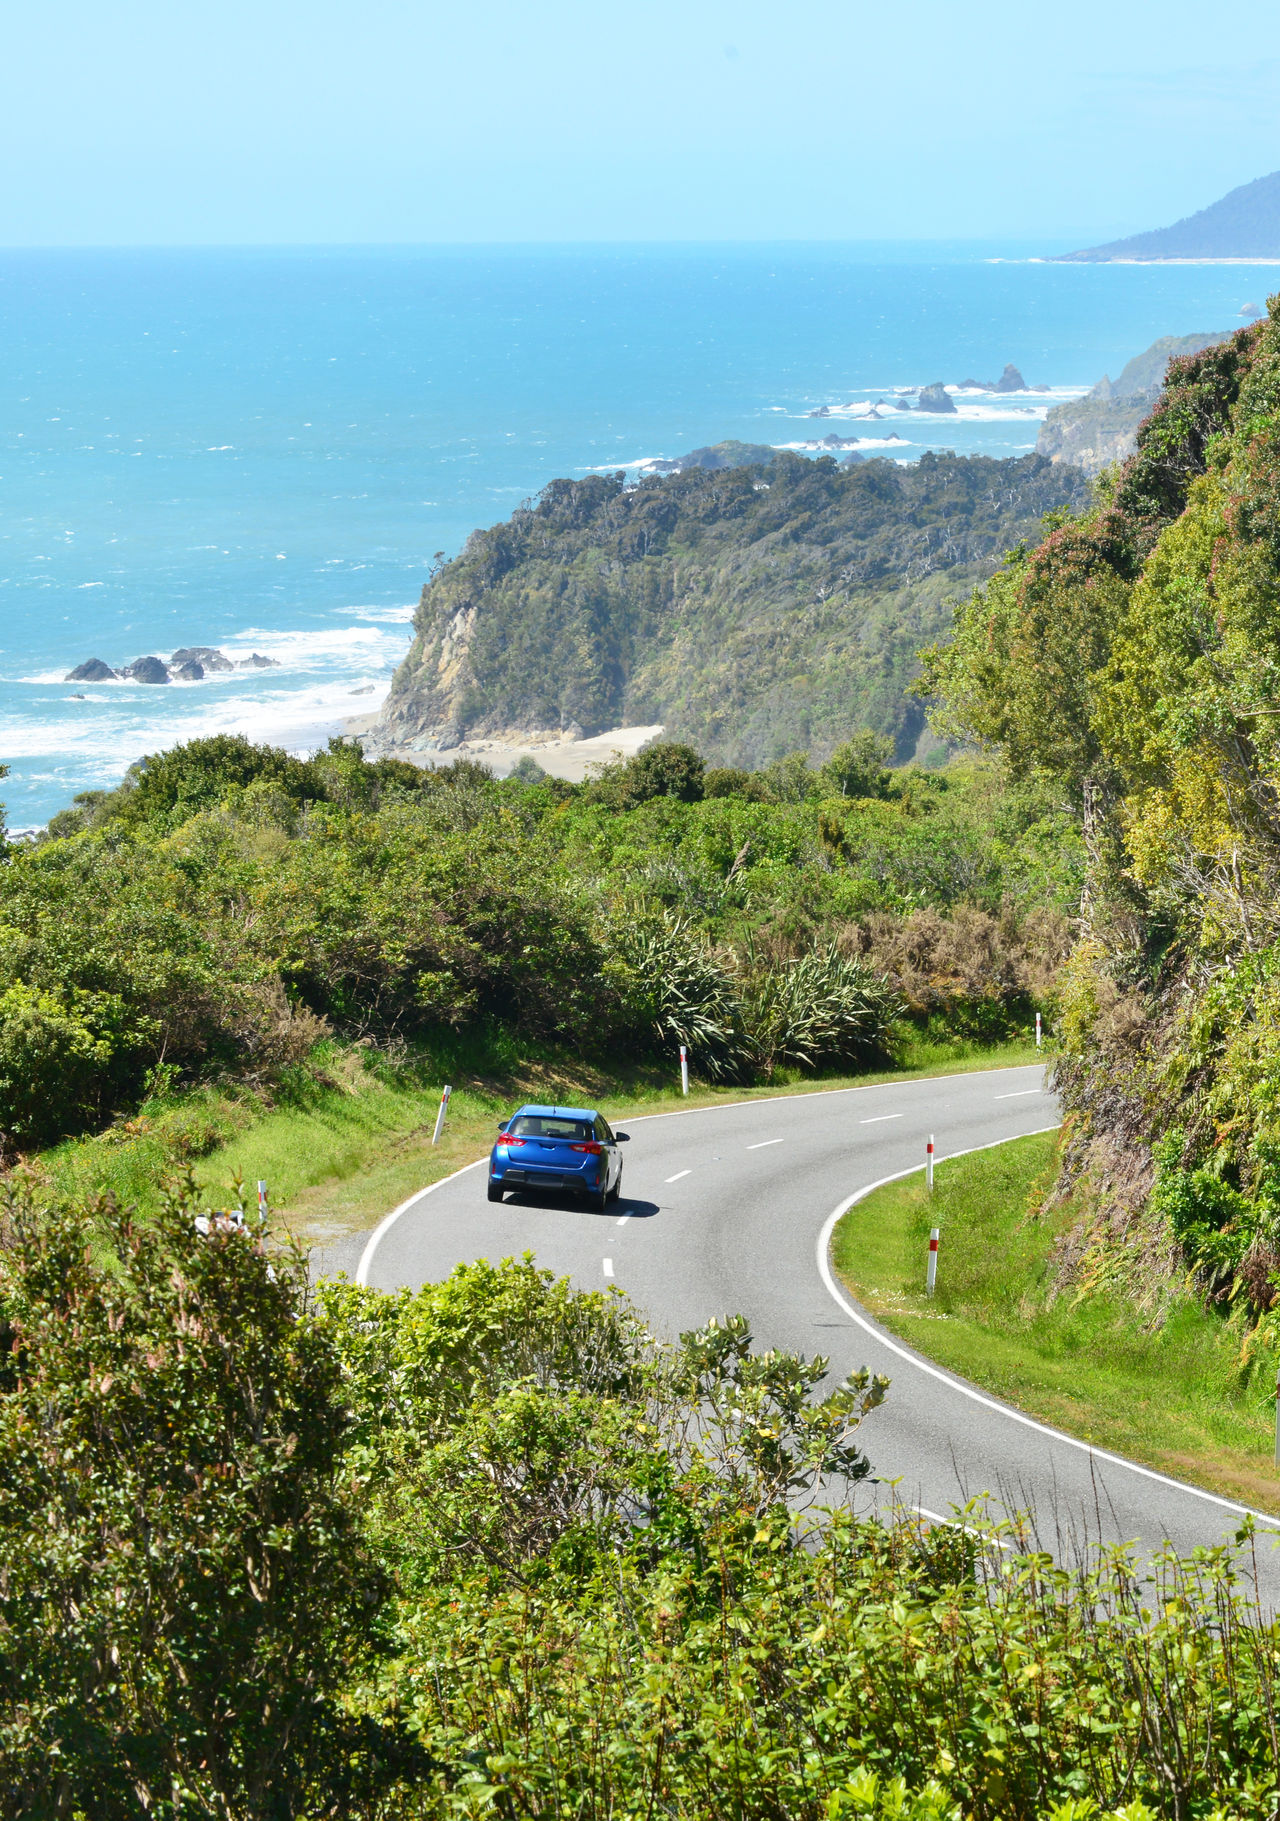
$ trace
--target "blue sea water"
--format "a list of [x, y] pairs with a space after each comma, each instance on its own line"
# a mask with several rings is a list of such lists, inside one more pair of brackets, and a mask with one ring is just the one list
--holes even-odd
[[[223, 727], [304, 749], [379, 702], [409, 638], [411, 612], [436, 552], [455, 553], [472, 529], [500, 518], [555, 476], [639, 464], [727, 437], [794, 446], [830, 435], [903, 461], [933, 446], [1005, 456], [1028, 451], [1047, 405], [1085, 389], [1162, 334], [1233, 328], [1245, 303], [1263, 303], [1272, 273], [1248, 267], [1059, 266], [1036, 261], [1026, 246], [860, 245], [809, 246], [0, 252], [0, 759], [13, 773], [1, 788], [12, 826], [38, 825], [79, 790], [113, 783], [139, 754]], [[280, 666], [178, 686], [66, 685], [65, 671], [93, 655], [115, 666], [186, 644], [273, 656]], [[1008, 360], [1049, 393], [960, 399], [957, 417], [897, 413], [859, 422], [870, 402], [899, 388], [996, 376]]]

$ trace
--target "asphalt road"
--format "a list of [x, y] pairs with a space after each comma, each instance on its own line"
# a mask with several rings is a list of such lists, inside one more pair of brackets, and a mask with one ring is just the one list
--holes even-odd
[[[388, 1216], [363, 1244], [358, 1279], [386, 1289], [442, 1278], [460, 1261], [534, 1252], [540, 1263], [590, 1289], [614, 1283], [628, 1293], [658, 1330], [673, 1335], [719, 1314], [743, 1312], [759, 1345], [830, 1356], [833, 1381], [863, 1365], [893, 1380], [885, 1404], [867, 1419], [859, 1435], [881, 1484], [867, 1499], [893, 1498], [934, 1518], [984, 1494], [999, 1508], [1034, 1511], [1042, 1543], [1062, 1559], [1095, 1538], [1138, 1541], [1146, 1552], [1169, 1540], [1179, 1551], [1230, 1540], [1246, 1509], [1100, 1451], [1049, 1429], [932, 1364], [888, 1334], [839, 1287], [826, 1263], [830, 1232], [839, 1214], [866, 1188], [919, 1166], [931, 1132], [940, 1158], [1056, 1126], [1059, 1110], [1038, 1066], [746, 1102], [629, 1120], [621, 1202], [601, 1215], [549, 1196], [486, 1201], [483, 1162], [433, 1186]], [[1268, 1536], [1256, 1552], [1259, 1590], [1268, 1606], [1280, 1606], [1280, 1555]]]

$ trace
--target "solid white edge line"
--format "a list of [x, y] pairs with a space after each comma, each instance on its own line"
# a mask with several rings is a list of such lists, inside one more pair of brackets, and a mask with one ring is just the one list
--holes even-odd
[[[879, 1123], [901, 1118], [906, 1115], [897, 1113], [875, 1116], [858, 1121], [860, 1124]], [[1044, 1091], [1041, 1089], [1033, 1089], [1024, 1091], [1032, 1093]], [[1004, 1096], [997, 1096], [997, 1100]]]
[[747, 1150], [753, 1150], [759, 1148], [765, 1148], [785, 1141], [778, 1137], [777, 1139], [765, 1141], [759, 1141], [746, 1147]]
[[[891, 1081], [809, 1093], [774, 1095], [740, 1102], [718, 1103], [696, 1109], [678, 1109], [646, 1115], [638, 1115], [627, 1124], [655, 1119], [693, 1116], [701, 1113], [734, 1109], [746, 1106], [801, 1099], [814, 1099], [839, 1094], [873, 1092], [877, 1087], [908, 1086], [958, 1080], [968, 1080], [991, 1074], [1015, 1072], [1027, 1067], [1039, 1067], [1043, 1070], [1047, 1064], [1007, 1065], [998, 1069], [969, 1071], [947, 1076], [921, 1076], [909, 1081]], [[428, 1194], [488, 1161], [483, 1157], [417, 1192], [386, 1215], [369, 1236], [357, 1267], [355, 1283], [368, 1288], [368, 1276], [377, 1246], [396, 1221]]]
[[368, 1287], [368, 1277], [377, 1247], [390, 1228], [405, 1214], [428, 1195], [465, 1174], [487, 1163], [487, 1158], [480, 1158], [418, 1191], [386, 1215], [369, 1236], [361, 1255], [354, 1281], [359, 1287]]
[[[878, 1189], [924, 1171], [919, 1164], [864, 1186], [836, 1207], [824, 1223], [817, 1241], [817, 1265], [825, 1286], [834, 1301], [857, 1326], [910, 1365], [988, 1409], [1062, 1443], [1155, 1482], [1189, 1494], [1238, 1515], [1251, 1516], [1273, 1526], [1280, 1525], [1280, 1518], [1207, 1492], [1067, 1434], [977, 1390], [972, 1384], [938, 1367], [902, 1345], [864, 1315], [838, 1288], [830, 1263], [830, 1244], [837, 1223], [851, 1208]], [[946, 1161], [1059, 1129], [1057, 1124], [961, 1151], [950, 1152]]]
[[1031, 1089], [1015, 1091], [995, 1096], [994, 1099], [998, 1101], [1009, 1098], [1024, 1097], [1042, 1090], [1034, 1088]]

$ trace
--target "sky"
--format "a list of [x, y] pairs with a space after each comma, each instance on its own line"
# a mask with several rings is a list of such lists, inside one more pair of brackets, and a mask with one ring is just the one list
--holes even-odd
[[0, 0], [0, 242], [2, 246], [743, 240], [984, 239], [1079, 245], [1167, 223], [1280, 166], [1280, 39], [1274, 0], [1236, 0], [1218, 33], [1200, 0], [1076, 0], [1070, 8], [1001, 0], [798, 0], [649, 0], [625, 6], [590, 0], [169, 0]]

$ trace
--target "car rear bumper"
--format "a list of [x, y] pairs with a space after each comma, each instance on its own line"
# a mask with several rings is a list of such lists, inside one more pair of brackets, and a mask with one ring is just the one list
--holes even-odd
[[492, 1185], [510, 1189], [518, 1188], [569, 1191], [579, 1194], [592, 1193], [598, 1191], [599, 1181], [593, 1173], [592, 1177], [556, 1169], [522, 1165], [507, 1167], [499, 1172], [491, 1172], [490, 1181]]

